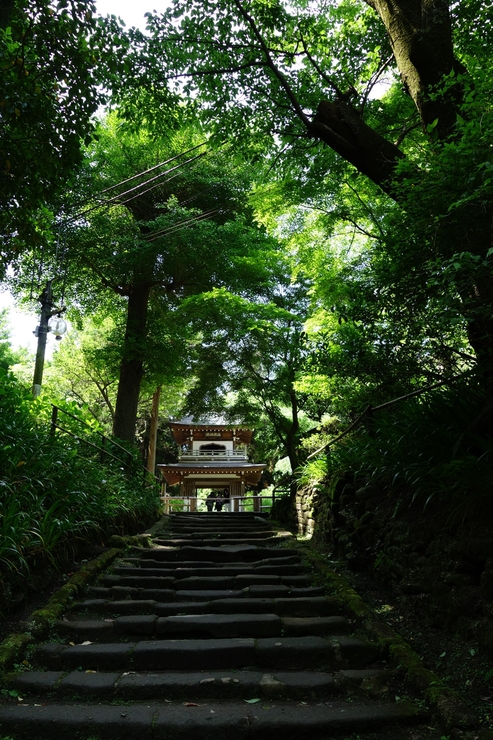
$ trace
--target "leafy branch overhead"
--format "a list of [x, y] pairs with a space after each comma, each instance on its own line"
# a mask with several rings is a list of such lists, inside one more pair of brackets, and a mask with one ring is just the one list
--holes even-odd
[[[464, 250], [486, 261], [491, 244], [492, 191], [484, 166], [490, 155], [491, 109], [483, 95], [488, 84], [474, 54], [485, 60], [488, 52], [477, 36], [470, 35], [471, 17], [478, 12], [490, 34], [484, 7], [472, 1], [455, 4], [414, 0], [325, 3], [246, 3], [242, 0], [175, 2], [167, 12], [148, 17], [149, 37], [134, 37], [139, 45], [133, 53], [147, 71], [145, 79], [156, 88], [173, 87], [193, 100], [194, 109], [222, 141], [225, 137], [251, 152], [263, 153], [266, 163], [278, 172], [298, 180], [298, 198], [314, 194], [320, 200], [336, 192], [341, 182], [362, 174], [402, 208], [400, 218], [417, 230], [428, 265], [435, 259], [448, 260]], [[493, 340], [491, 273], [489, 262], [484, 271], [458, 268], [454, 278], [461, 313], [486, 386], [493, 384]], [[377, 82], [384, 82], [386, 93], [375, 94]], [[355, 181], [358, 194], [369, 186]]]

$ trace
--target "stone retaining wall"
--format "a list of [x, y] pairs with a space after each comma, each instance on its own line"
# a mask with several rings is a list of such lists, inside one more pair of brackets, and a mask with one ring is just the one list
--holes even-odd
[[423, 614], [439, 627], [478, 640], [493, 660], [493, 528], [489, 511], [465, 521], [451, 518], [451, 512], [430, 505], [424, 512], [422, 502], [413, 504], [363, 481], [355, 483], [352, 475], [348, 474], [344, 478], [311, 488], [300, 489], [295, 500], [299, 534], [314, 538], [316, 542], [329, 547], [336, 556], [347, 561], [353, 569], [367, 570], [392, 589], [403, 603], [418, 615]]

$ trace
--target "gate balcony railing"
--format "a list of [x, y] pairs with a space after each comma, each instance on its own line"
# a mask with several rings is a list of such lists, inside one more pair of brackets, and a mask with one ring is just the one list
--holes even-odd
[[242, 450], [195, 450], [191, 451], [185, 451], [181, 452], [180, 459], [185, 462], [206, 461], [247, 461], [247, 456], [246, 451]]
[[[275, 493], [270, 495], [236, 496], [232, 496], [228, 501], [223, 504], [223, 511], [238, 512], [249, 511], [266, 513], [264, 512], [269, 512], [275, 500]], [[194, 512], [206, 510], [206, 500], [195, 496], [175, 495], [166, 494], [161, 496], [161, 498], [166, 515], [174, 511]]]

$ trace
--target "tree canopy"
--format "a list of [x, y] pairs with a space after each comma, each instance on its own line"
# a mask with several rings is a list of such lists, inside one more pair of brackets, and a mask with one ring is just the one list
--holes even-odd
[[[493, 211], [491, 78], [488, 73], [493, 47], [492, 9], [476, 0], [395, 0], [292, 0], [177, 0], [163, 13], [149, 13], [147, 34], [86, 18], [82, 45], [88, 54], [101, 45], [80, 103], [77, 153], [67, 159], [63, 195], [48, 164], [40, 160], [49, 188], [24, 203], [38, 216], [45, 205], [56, 208], [59, 243], [44, 239], [43, 269], [53, 274], [62, 255], [67, 268], [66, 291], [75, 317], [97, 309], [113, 317], [120, 378], [114, 430], [121, 438], [132, 439], [139, 392], [185, 376], [188, 392], [184, 408], [197, 413], [214, 407], [266, 420], [279, 453], [289, 455], [293, 469], [324, 435], [352, 422], [362, 409], [437, 383], [470, 389], [474, 412], [461, 434], [472, 437], [493, 432], [493, 316], [491, 219]], [[80, 161], [80, 138], [90, 133], [89, 110], [101, 93], [92, 83], [103, 80], [118, 111], [101, 124]], [[18, 282], [26, 287], [41, 258], [36, 242], [12, 261]], [[72, 15], [60, 5], [53, 22], [68, 22]], [[55, 121], [68, 113], [55, 105], [46, 115]], [[9, 132], [25, 119], [13, 111]], [[22, 202], [21, 181], [14, 188]], [[69, 89], [58, 101], [71, 99]]]

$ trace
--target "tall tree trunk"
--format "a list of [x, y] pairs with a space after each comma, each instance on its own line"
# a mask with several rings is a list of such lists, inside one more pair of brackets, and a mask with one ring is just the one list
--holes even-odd
[[146, 469], [151, 475], [155, 475], [156, 458], [157, 436], [159, 416], [159, 405], [161, 389], [159, 385], [153, 396], [152, 408], [150, 425], [148, 449], [147, 454], [147, 464]]
[[298, 411], [298, 402], [296, 394], [292, 386], [290, 392], [291, 411], [292, 421], [287, 431], [286, 438], [286, 450], [290, 463], [293, 474], [299, 466], [298, 447], [299, 422]]
[[122, 358], [120, 366], [120, 374], [113, 426], [113, 435], [118, 438], [133, 443], [134, 440], [141, 380], [143, 375], [144, 348], [146, 336], [148, 305], [150, 293], [150, 283], [145, 280], [140, 281], [136, 279], [129, 294], [126, 329]]
[[462, 90], [461, 85], [456, 85], [448, 91], [437, 97], [430, 95], [432, 88], [440, 84], [444, 77], [453, 71], [465, 73], [465, 68], [456, 60], [454, 55], [449, 7], [449, 0], [365, 0], [368, 4], [376, 10], [386, 28], [404, 86], [416, 105], [424, 127], [436, 121], [435, 132], [441, 140], [449, 137], [456, 123], [457, 107], [461, 100]]

